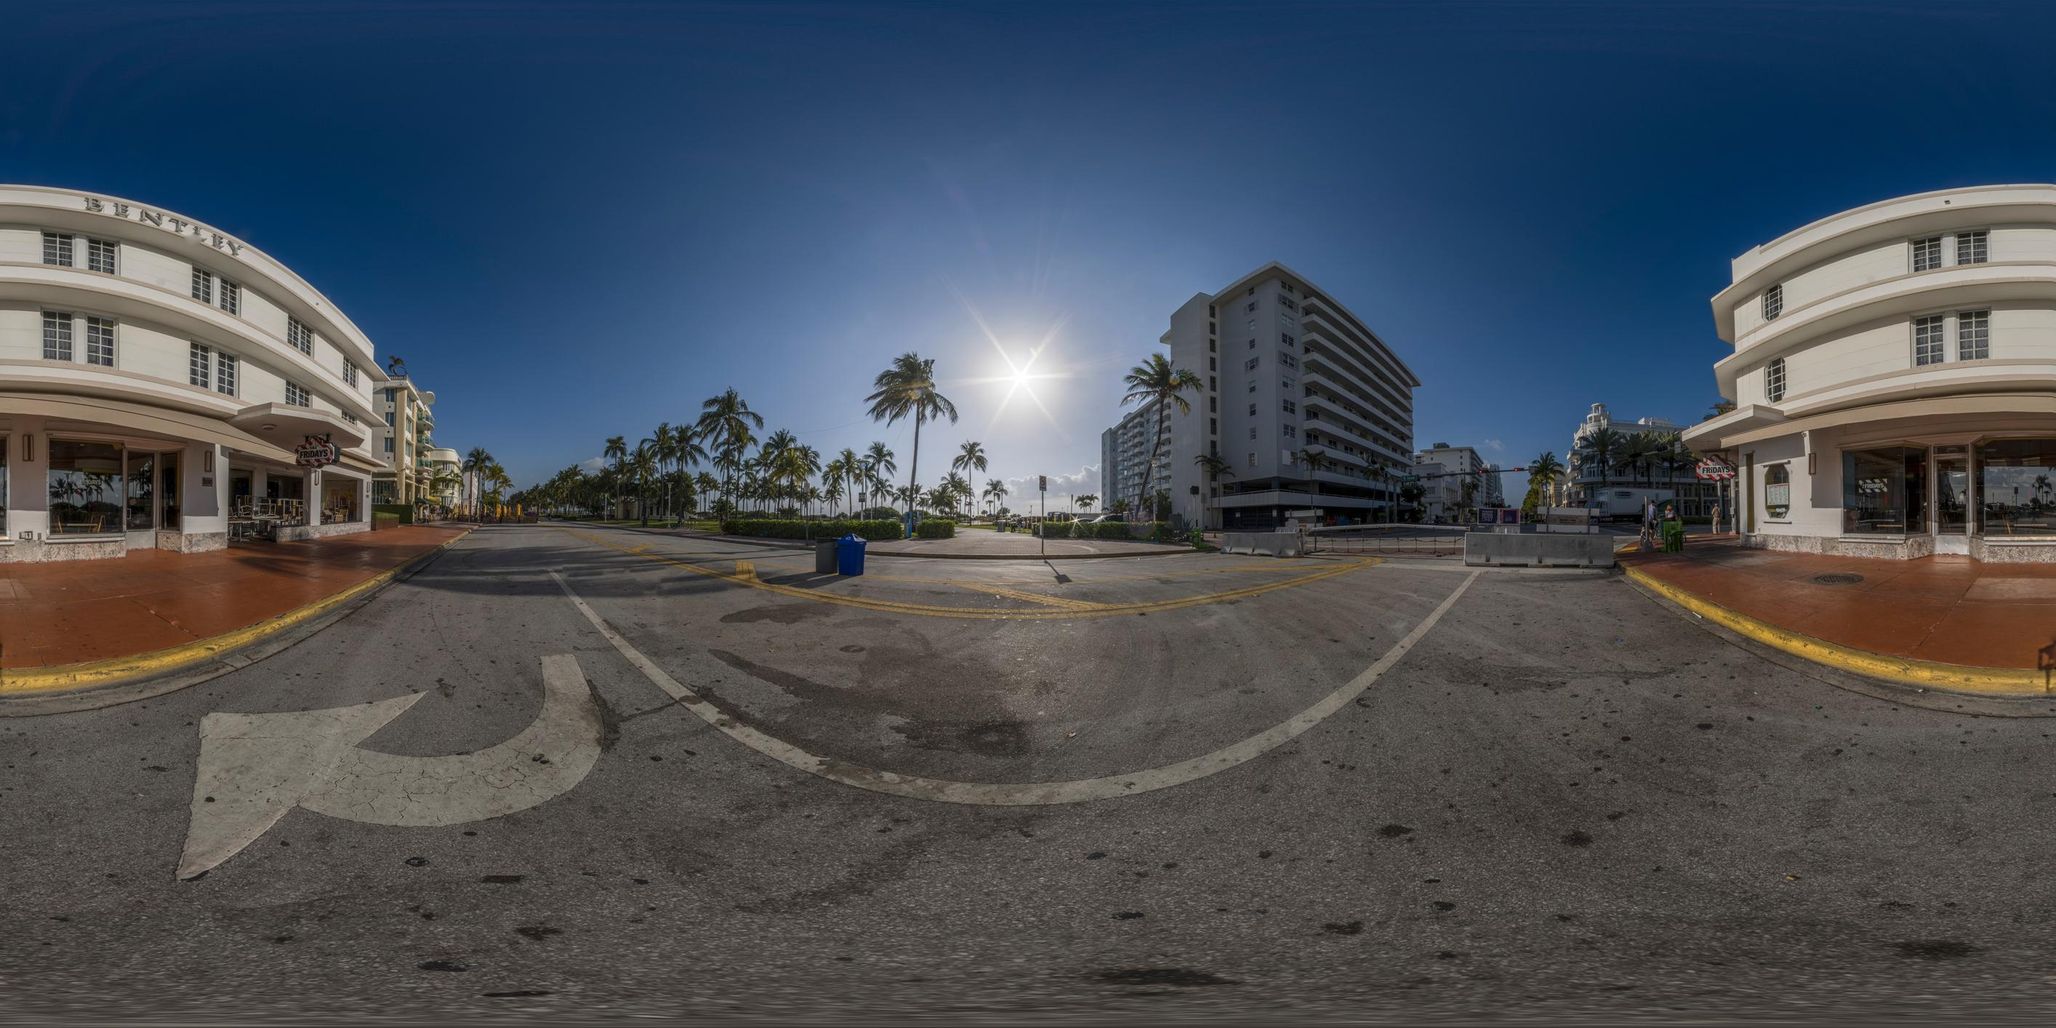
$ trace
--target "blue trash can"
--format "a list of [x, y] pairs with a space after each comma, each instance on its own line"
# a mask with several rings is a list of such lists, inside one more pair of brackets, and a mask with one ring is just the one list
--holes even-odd
[[864, 558], [866, 541], [853, 533], [837, 540], [837, 571], [842, 576], [859, 576], [863, 574]]

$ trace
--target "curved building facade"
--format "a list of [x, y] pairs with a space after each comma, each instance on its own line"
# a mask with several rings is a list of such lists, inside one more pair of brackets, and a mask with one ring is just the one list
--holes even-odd
[[382, 462], [369, 449], [374, 390], [384, 384], [369, 340], [335, 305], [288, 268], [239, 239], [179, 213], [121, 198], [61, 189], [0, 185], [0, 560], [49, 560], [117, 556], [137, 547], [195, 551], [219, 548], [245, 530], [290, 539], [369, 528], [369, 483]]
[[1740, 469], [1737, 523], [1750, 545], [1824, 553], [1909, 558], [1942, 552], [1993, 561], [2056, 561], [2056, 185], [2006, 185], [1937, 191], [1874, 203], [1812, 223], [1734, 258], [1732, 284], [1711, 300], [1718, 333], [1735, 351], [1714, 366], [1720, 392], [1735, 408], [1689, 429], [1684, 438], [1697, 451], [1723, 453]]

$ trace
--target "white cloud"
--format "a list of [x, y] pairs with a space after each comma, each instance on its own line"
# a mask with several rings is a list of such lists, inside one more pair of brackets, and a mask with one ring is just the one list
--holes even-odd
[[588, 474], [595, 474], [607, 468], [607, 461], [602, 457], [596, 456], [579, 462], [578, 467]]
[[1485, 449], [1498, 453], [1502, 453], [1506, 450], [1502, 441], [1498, 439], [1488, 438], [1481, 443]]
[[[1067, 496], [1073, 493], [1098, 492], [1100, 478], [1098, 464], [1085, 466], [1073, 473], [1048, 475], [1049, 493], [1054, 496]], [[1031, 475], [1006, 479], [1010, 500], [1025, 497], [1032, 498], [1038, 495], [1038, 476]]]

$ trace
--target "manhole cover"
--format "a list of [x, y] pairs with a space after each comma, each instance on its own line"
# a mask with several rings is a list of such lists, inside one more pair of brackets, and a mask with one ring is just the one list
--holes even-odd
[[1862, 575], [1850, 573], [1831, 573], [1815, 576], [1813, 580], [1818, 584], [1827, 585], [1846, 585], [1859, 583], [1864, 580]]

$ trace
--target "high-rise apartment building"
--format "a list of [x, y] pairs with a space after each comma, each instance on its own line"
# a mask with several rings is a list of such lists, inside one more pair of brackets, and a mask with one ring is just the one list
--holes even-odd
[[[1202, 391], [1186, 395], [1190, 411], [1171, 410], [1161, 474], [1168, 477], [1172, 519], [1211, 528], [1275, 526], [1291, 511], [1319, 509], [1329, 521], [1367, 521], [1379, 517], [1396, 496], [1397, 477], [1413, 464], [1413, 392], [1421, 383], [1388, 346], [1355, 315], [1294, 270], [1273, 261], [1216, 292], [1197, 294], [1172, 313], [1169, 330], [1160, 339], [1174, 365], [1200, 377]], [[1197, 461], [1204, 454], [1223, 462], [1211, 471]], [[1146, 446], [1148, 429], [1137, 428]]]

